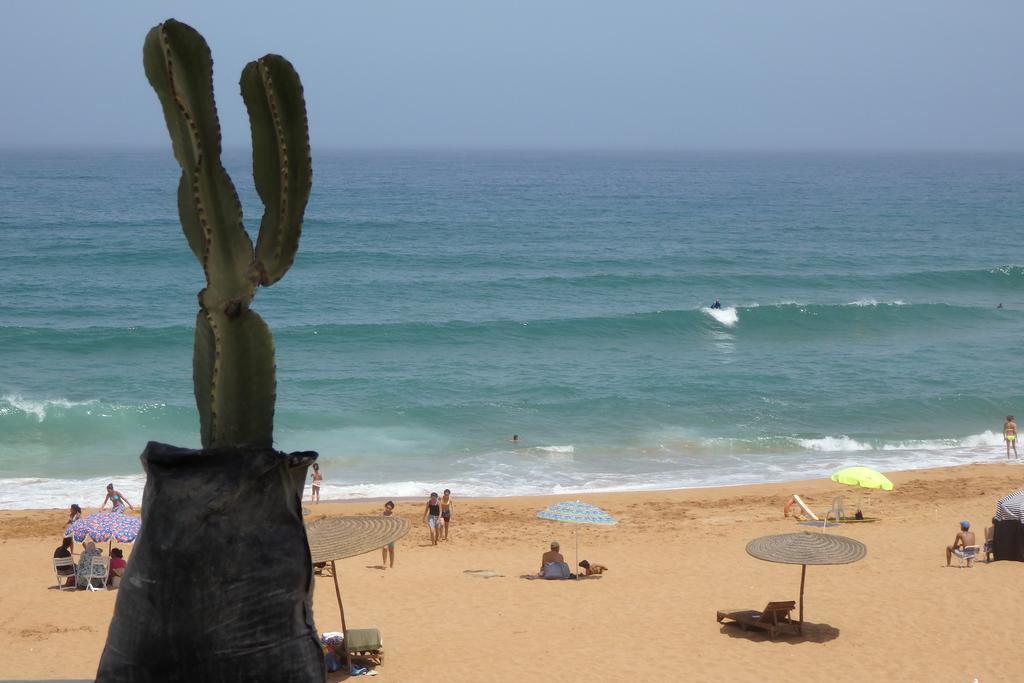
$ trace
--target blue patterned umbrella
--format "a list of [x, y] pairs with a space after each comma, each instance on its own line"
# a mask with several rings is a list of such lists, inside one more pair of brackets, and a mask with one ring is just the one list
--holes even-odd
[[76, 541], [81, 542], [87, 537], [96, 542], [115, 541], [130, 543], [135, 540], [141, 528], [141, 519], [121, 513], [104, 513], [100, 512], [85, 516], [74, 522], [71, 526], [72, 535]]
[[615, 519], [605, 511], [596, 506], [578, 501], [556, 503], [537, 513], [539, 518], [563, 522], [589, 524], [612, 525], [617, 523]]
[[[548, 520], [579, 524], [613, 525], [618, 523], [609, 513], [596, 506], [578, 501], [568, 501], [554, 504], [537, 513], [537, 517]], [[579, 570], [578, 533], [576, 533], [576, 570], [578, 575]]]

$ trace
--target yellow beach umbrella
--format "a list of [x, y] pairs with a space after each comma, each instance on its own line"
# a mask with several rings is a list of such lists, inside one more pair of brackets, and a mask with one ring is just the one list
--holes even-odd
[[[842, 469], [832, 474], [830, 479], [836, 482], [851, 486], [868, 489], [891, 491], [894, 487], [893, 483], [881, 473], [873, 469], [861, 466], [855, 466]], [[858, 496], [857, 506], [858, 512], [862, 506], [862, 497]]]
[[831, 475], [831, 480], [840, 483], [847, 485], [871, 489], [879, 489], [888, 491], [893, 490], [894, 486], [892, 482], [880, 472], [863, 466], [856, 466], [842, 469], [836, 472]]

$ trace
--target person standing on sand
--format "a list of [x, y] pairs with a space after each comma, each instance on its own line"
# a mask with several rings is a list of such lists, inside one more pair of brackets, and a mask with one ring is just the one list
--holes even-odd
[[311, 500], [314, 502], [319, 503], [320, 499], [320, 490], [323, 477], [318, 463], [314, 463], [312, 466], [313, 471], [311, 475], [312, 482], [311, 485]]
[[437, 492], [432, 492], [429, 499], [426, 504], [423, 516], [423, 520], [427, 525], [430, 533], [430, 537], [432, 545], [436, 546], [439, 538], [441, 521], [440, 512], [440, 504]]
[[[395, 542], [392, 542], [382, 548], [382, 569], [393, 568], [395, 552]], [[395, 503], [389, 500], [384, 504], [383, 516], [388, 517], [392, 516], [395, 507]]]
[[1007, 415], [1003, 428], [1003, 434], [1006, 447], [1006, 452], [1007, 458], [1009, 461], [1011, 446], [1014, 454], [1014, 459], [1018, 458], [1016, 446], [1016, 442], [1017, 430], [1013, 415]]
[[112, 483], [108, 483], [106, 490], [106, 497], [98, 510], [103, 511], [108, 501], [112, 504], [112, 513], [125, 514], [125, 505], [134, 510], [132, 505], [120, 492], [115, 490]]
[[453, 503], [450, 489], [445, 489], [440, 500], [441, 516], [444, 523], [444, 533], [443, 540], [448, 541], [449, 527], [450, 527], [453, 509]]
[[82, 511], [80, 506], [76, 504], [71, 504], [69, 511], [69, 516], [68, 520], [65, 524], [64, 531], [64, 538], [68, 539], [72, 539], [69, 551], [74, 552], [74, 547], [71, 527], [82, 515]]

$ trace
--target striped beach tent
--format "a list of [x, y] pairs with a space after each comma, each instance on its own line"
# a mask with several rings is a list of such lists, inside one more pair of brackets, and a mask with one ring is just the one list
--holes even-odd
[[1004, 497], [997, 502], [995, 518], [998, 521], [1008, 521], [1012, 520], [1024, 523], [1024, 490], [1019, 490]]

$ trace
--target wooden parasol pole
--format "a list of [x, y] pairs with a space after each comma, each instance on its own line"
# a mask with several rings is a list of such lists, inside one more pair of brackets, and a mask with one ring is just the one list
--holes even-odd
[[337, 571], [335, 561], [331, 559], [332, 576], [338, 602], [345, 650], [346, 664], [350, 672], [352, 668], [351, 656], [349, 652], [348, 644], [347, 629], [339, 583], [337, 576]]
[[804, 591], [806, 568], [806, 564], [802, 565], [800, 592], [800, 600], [799, 623], [798, 629], [800, 634], [802, 634], [802, 629], [804, 618]]

